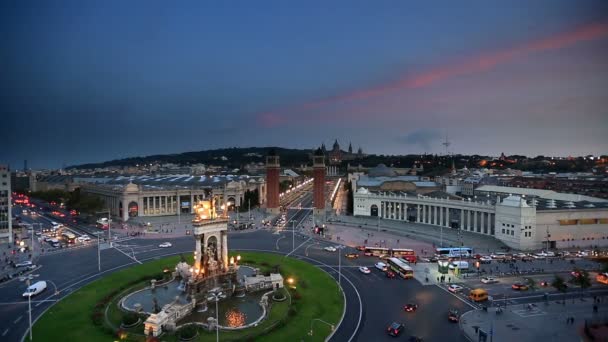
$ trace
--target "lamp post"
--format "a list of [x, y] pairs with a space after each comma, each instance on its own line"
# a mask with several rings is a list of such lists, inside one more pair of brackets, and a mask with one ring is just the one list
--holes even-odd
[[218, 303], [220, 298], [225, 297], [222, 292], [211, 292], [209, 293], [215, 301], [216, 307], [216, 342], [219, 342], [219, 318]]
[[[29, 322], [29, 336], [31, 342], [33, 339], [32, 327], [31, 298], [31, 292], [30, 294], [28, 290], [28, 306]], [[22, 280], [26, 282], [26, 284], [28, 289], [31, 285], [31, 280], [40, 275], [35, 275], [31, 274], [29, 275]]]
[[100, 255], [100, 235], [104, 233], [102, 232], [96, 232], [95, 235], [97, 236], [98, 248], [98, 272], [102, 271], [101, 270]]
[[292, 254], [295, 249], [295, 220], [291, 220], [292, 224]]
[[338, 261], [339, 261], [338, 265], [339, 281], [339, 285], [341, 289], [341, 257], [342, 249], [346, 247], [342, 245], [339, 246], [336, 246], [338, 253], [339, 256]]

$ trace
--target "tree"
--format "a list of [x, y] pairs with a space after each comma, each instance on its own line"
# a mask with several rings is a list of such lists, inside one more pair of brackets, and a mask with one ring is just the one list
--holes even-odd
[[560, 291], [563, 295], [563, 305], [565, 305], [565, 294], [567, 290], [567, 286], [564, 280], [561, 276], [557, 275], [556, 274], [551, 286], [554, 287], [559, 293]]
[[529, 289], [533, 290], [537, 290], [538, 288], [536, 281], [532, 278], [526, 278], [526, 284]]
[[572, 274], [572, 279], [569, 281], [572, 283], [579, 286], [581, 289], [581, 296], [582, 298], [584, 292], [587, 288], [591, 287], [591, 280], [590, 280], [588, 272], [586, 270], [582, 270], [577, 268], [575, 268]]

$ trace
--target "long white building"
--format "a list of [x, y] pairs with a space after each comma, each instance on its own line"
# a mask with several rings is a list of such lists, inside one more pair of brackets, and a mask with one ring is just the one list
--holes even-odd
[[592, 246], [608, 246], [608, 201], [592, 197], [558, 193], [551, 191], [541, 190], [534, 192], [529, 189], [489, 186], [476, 189], [477, 196], [467, 199], [432, 198], [426, 195], [387, 191], [371, 191], [361, 186], [354, 194], [354, 216], [377, 216], [388, 219], [440, 226], [493, 236], [512, 248], [520, 250], [530, 250], [544, 248], [569, 248], [573, 247], [588, 248]]

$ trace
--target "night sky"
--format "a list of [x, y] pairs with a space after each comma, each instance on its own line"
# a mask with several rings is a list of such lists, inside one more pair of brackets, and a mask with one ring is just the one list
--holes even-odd
[[235, 146], [271, 146], [310, 148], [338, 139], [346, 149], [349, 141], [366, 152], [387, 154], [442, 153], [446, 133], [451, 141], [450, 152], [466, 154], [582, 155], [608, 153], [608, 0], [482, 1], [343, 1], [18, 1], [0, 2], [0, 123], [0, 162], [21, 169], [25, 158], [33, 168], [52, 167], [141, 155], [172, 153]]

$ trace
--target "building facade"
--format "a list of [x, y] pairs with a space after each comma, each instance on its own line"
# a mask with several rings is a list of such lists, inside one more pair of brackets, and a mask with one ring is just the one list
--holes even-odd
[[12, 193], [11, 186], [11, 178], [8, 166], [4, 165], [0, 165], [0, 243], [13, 243], [12, 222], [12, 204], [11, 197]]
[[354, 216], [377, 216], [386, 219], [439, 226], [492, 236], [503, 242], [509, 247], [520, 250], [531, 250], [543, 248], [588, 248], [596, 246], [608, 246], [608, 203], [601, 199], [586, 198], [575, 202], [572, 198], [558, 199], [551, 199], [504, 193], [465, 199], [435, 198], [419, 194], [413, 195], [402, 192], [380, 191], [371, 191], [361, 186], [354, 194]]
[[[139, 177], [113, 180], [100, 183], [81, 183], [80, 188], [82, 193], [91, 195], [101, 198], [110, 210], [111, 215], [125, 221], [135, 217], [179, 215], [192, 213], [195, 205], [204, 200], [214, 198], [219, 206], [223, 205], [231, 209], [248, 205], [244, 200], [245, 192], [257, 191], [261, 205], [264, 201], [266, 193], [266, 184], [263, 178], [259, 177], [237, 176], [172, 176], [168, 178], [162, 177], [143, 178]], [[184, 179], [181, 184], [185, 182], [188, 186], [179, 184], [180, 177]]]

